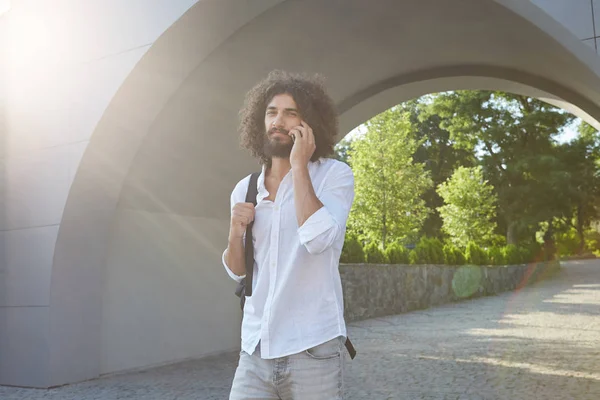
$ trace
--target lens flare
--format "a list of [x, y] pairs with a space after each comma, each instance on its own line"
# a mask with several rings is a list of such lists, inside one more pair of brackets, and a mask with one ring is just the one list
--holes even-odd
[[11, 10], [11, 1], [9, 0], [0, 0], [0, 16], [1, 16]]
[[481, 268], [473, 265], [467, 265], [459, 268], [455, 273], [452, 282], [452, 288], [456, 296], [460, 298], [465, 298], [469, 297], [477, 292], [481, 284], [482, 276]]

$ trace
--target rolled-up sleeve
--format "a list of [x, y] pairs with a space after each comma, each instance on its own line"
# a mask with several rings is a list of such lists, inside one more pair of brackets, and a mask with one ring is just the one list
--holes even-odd
[[226, 249], [223, 253], [222, 258], [222, 262], [225, 269], [229, 276], [234, 280], [239, 283], [240, 282], [245, 278], [245, 275], [241, 276], [239, 276], [232, 272], [230, 268], [228, 266], [225, 259], [225, 255], [227, 250]]
[[324, 182], [321, 192], [317, 195], [323, 206], [307, 219], [302, 226], [298, 227], [298, 233], [301, 244], [312, 254], [318, 254], [323, 252], [332, 246], [336, 241], [340, 243], [340, 247], [343, 243], [343, 237], [347, 220], [354, 198], [354, 177], [351, 168], [343, 163], [338, 163], [331, 171]]
[[[250, 177], [250, 175], [239, 182], [234, 189], [231, 194], [230, 199], [230, 209], [232, 212], [234, 205], [245, 200], [245, 195]], [[228, 275], [234, 280], [239, 283], [246, 275], [239, 276], [232, 272], [225, 260], [225, 256], [227, 249], [224, 250], [222, 257], [222, 263]]]

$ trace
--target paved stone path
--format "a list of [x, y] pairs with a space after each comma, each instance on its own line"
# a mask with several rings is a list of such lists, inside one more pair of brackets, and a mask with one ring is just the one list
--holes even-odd
[[[350, 333], [359, 352], [358, 358], [348, 364], [346, 399], [561, 399], [600, 400], [600, 261], [567, 262], [562, 272], [554, 279], [514, 293], [462, 302], [406, 314], [354, 323], [350, 325]], [[130, 374], [110, 377], [50, 390], [41, 390], [0, 387], [0, 400], [110, 400], [114, 399], [185, 400], [226, 399], [237, 361], [237, 354], [228, 354]]]

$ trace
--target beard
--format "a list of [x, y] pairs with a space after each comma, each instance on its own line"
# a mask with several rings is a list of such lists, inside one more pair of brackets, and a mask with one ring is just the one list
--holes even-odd
[[[288, 131], [283, 129], [270, 129], [266, 134], [263, 149], [265, 156], [269, 158], [289, 158], [291, 153], [292, 148], [294, 143], [288, 135]], [[275, 132], [286, 134], [287, 139], [280, 136], [275, 136], [271, 135]]]

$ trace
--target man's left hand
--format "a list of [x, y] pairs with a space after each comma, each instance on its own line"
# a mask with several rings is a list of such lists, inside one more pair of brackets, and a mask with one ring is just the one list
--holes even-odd
[[316, 149], [315, 141], [312, 129], [306, 122], [302, 121], [300, 126], [294, 127], [288, 132], [295, 137], [295, 139], [290, 156], [290, 161], [292, 168], [305, 167], [307, 166]]

